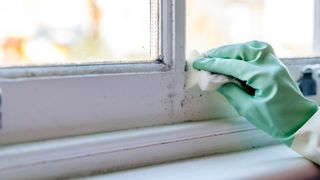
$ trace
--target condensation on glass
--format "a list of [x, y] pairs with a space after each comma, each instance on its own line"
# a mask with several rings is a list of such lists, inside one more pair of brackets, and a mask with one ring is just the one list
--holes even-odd
[[194, 49], [205, 51], [212, 48], [226, 44], [242, 42], [253, 40], [259, 40], [268, 42], [273, 46], [277, 55], [281, 57], [293, 57], [314, 56], [313, 46], [314, 42], [313, 33], [314, 35], [314, 1], [296, 0], [187, 0], [187, 53]]
[[43, 65], [97, 63], [101, 63], [110, 62], [114, 63], [149, 62], [156, 60], [159, 55], [159, 0], [4, 0], [0, 2], [0, 66], [4, 67], [11, 66]]

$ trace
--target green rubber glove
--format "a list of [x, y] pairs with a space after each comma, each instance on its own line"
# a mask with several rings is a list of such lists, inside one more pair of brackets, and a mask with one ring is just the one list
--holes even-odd
[[202, 58], [195, 61], [193, 65], [195, 69], [232, 76], [244, 82], [253, 89], [255, 94], [251, 95], [237, 85], [232, 83], [225, 84], [218, 89], [221, 94], [225, 96], [238, 112], [242, 116], [244, 117], [254, 125], [271, 135], [282, 140], [289, 145], [292, 135], [317, 111], [318, 107], [316, 103], [305, 98], [303, 96], [295, 82], [292, 79], [287, 70], [276, 56], [271, 46], [267, 43], [257, 41], [253, 41], [242, 44], [229, 45], [208, 51], [208, 58]]

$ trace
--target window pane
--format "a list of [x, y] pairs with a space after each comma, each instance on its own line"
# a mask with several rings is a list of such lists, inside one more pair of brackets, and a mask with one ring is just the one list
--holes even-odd
[[0, 66], [14, 66], [33, 65], [83, 63], [122, 62], [142, 62], [155, 60], [158, 55], [158, 18], [158, 0], [53, 0], [1, 0], [0, 5]]
[[220, 0], [187, 0], [187, 52], [193, 49], [204, 51], [224, 44], [242, 42], [253, 40], [260, 40], [268, 42], [273, 46], [278, 56], [282, 57], [313, 56], [313, 51], [314, 7], [314, 1], [310, 0]]

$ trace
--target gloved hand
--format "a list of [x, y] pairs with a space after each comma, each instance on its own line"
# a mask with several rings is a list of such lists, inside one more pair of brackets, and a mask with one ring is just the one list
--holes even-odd
[[317, 111], [318, 107], [316, 103], [305, 98], [303, 96], [296, 84], [292, 79], [287, 70], [276, 56], [271, 46], [267, 43], [257, 41], [253, 41], [242, 44], [237, 44], [224, 46], [219, 48], [210, 50], [207, 58], [201, 58], [196, 60], [193, 65], [195, 69], [208, 71], [213, 73], [217, 73], [235, 77], [254, 89], [254, 94], [251, 95], [234, 83], [226, 83], [217, 90], [226, 97], [229, 102], [233, 105], [240, 115], [244, 117], [254, 125], [271, 135], [282, 140], [288, 145], [290, 145], [290, 141], [293, 134]]

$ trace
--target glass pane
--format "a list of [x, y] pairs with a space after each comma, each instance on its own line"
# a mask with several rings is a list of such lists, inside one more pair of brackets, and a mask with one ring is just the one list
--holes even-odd
[[97, 63], [110, 62], [143, 62], [155, 60], [158, 55], [158, 39], [159, 34], [158, 29], [158, 0], [47, 0], [0, 0], [0, 66], [13, 66], [36, 65], [61, 64]]
[[194, 49], [205, 51], [212, 48], [226, 44], [242, 42], [253, 40], [259, 40], [268, 42], [273, 46], [278, 56], [283, 57], [290, 57], [313, 56], [313, 51], [314, 7], [314, 1], [310, 0], [220, 0], [187, 0], [187, 53]]

